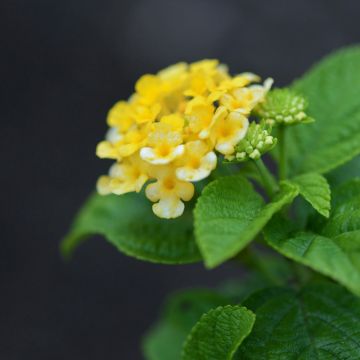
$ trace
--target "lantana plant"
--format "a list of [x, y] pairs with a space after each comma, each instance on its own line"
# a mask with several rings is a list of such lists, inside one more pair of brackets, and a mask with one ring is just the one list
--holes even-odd
[[152, 75], [144, 75], [136, 82], [134, 94], [126, 101], [118, 101], [109, 112], [107, 119], [109, 130], [96, 149], [97, 156], [113, 161], [108, 174], [99, 177], [96, 191], [83, 206], [61, 246], [62, 254], [68, 258], [83, 240], [94, 234], [101, 234], [120, 251], [141, 260], [165, 264], [184, 264], [202, 261], [207, 269], [212, 269], [229, 260], [238, 263], [248, 270], [242, 278], [220, 285], [215, 289], [196, 289], [183, 291], [169, 297], [162, 316], [143, 339], [144, 358], [151, 360], [296, 359], [360, 359], [360, 47], [351, 47], [330, 55], [287, 88], [276, 88], [271, 77], [262, 82], [258, 75], [246, 71], [232, 77], [227, 67], [216, 60], [205, 60], [190, 64], [179, 63]]

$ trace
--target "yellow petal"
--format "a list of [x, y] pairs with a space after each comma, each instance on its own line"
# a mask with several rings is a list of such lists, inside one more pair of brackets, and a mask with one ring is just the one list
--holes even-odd
[[147, 186], [145, 192], [146, 196], [150, 201], [155, 202], [159, 201], [161, 196], [160, 193], [160, 186], [159, 182], [154, 182], [156, 183], [152, 183]]
[[182, 200], [187, 201], [191, 200], [194, 194], [194, 185], [191, 183], [182, 181], [178, 181], [176, 185], [176, 193]]
[[261, 81], [261, 78], [257, 75], [253, 73], [249, 72], [245, 72], [238, 75], [238, 76], [242, 77], [247, 78], [249, 82], [257, 82]]
[[149, 74], [145, 74], [137, 81], [135, 87], [136, 91], [139, 95], [141, 97], [141, 101], [146, 104], [150, 104], [156, 100], [159, 95], [161, 91], [161, 81], [157, 76]]
[[234, 151], [234, 146], [245, 136], [248, 129], [249, 124], [248, 120], [245, 116], [238, 112], [231, 112], [228, 117], [218, 122], [214, 128], [212, 134], [212, 139], [216, 145], [215, 146], [216, 150], [225, 155], [231, 155]]
[[170, 114], [172, 115], [163, 116], [160, 121], [162, 122], [160, 123], [166, 124], [170, 126], [172, 130], [177, 131], [182, 131], [185, 122], [184, 117], [178, 114]]
[[176, 218], [182, 215], [184, 211], [184, 203], [179, 199], [174, 197], [170, 197], [168, 198], [164, 198], [162, 199], [157, 203], [152, 206], [153, 211], [158, 217], [167, 219]]
[[97, 192], [101, 195], [107, 195], [111, 193], [111, 189], [110, 185], [111, 179], [109, 176], [102, 176], [98, 179], [97, 183], [96, 188], [97, 186]]
[[178, 63], [170, 66], [158, 72], [158, 76], [163, 80], [168, 81], [176, 80], [177, 79], [183, 75], [187, 69], [187, 64], [184, 62], [180, 62]]
[[126, 193], [133, 192], [136, 190], [135, 187], [135, 183], [132, 181], [124, 181], [114, 178], [116, 179], [111, 179], [110, 185], [112, 193], [118, 195], [122, 195]]
[[190, 64], [190, 71], [195, 72], [201, 71], [208, 72], [213, 70], [218, 66], [219, 62], [217, 59], [204, 59]]
[[141, 158], [151, 164], [156, 165], [163, 165], [171, 163], [172, 161], [181, 156], [184, 152], [184, 145], [178, 145], [178, 146], [171, 148], [167, 149], [163, 153], [160, 147], [158, 148], [144, 147], [140, 150], [140, 154]]
[[118, 150], [119, 155], [122, 157], [127, 157], [135, 153], [139, 148], [141, 144], [134, 143], [132, 144], [126, 144], [118, 146], [117, 150]]
[[108, 141], [113, 144], [117, 143], [118, 142], [123, 139], [123, 135], [121, 133], [120, 135], [119, 129], [115, 127], [111, 127], [107, 132], [105, 137], [107, 141]]
[[127, 131], [131, 126], [134, 122], [133, 113], [133, 111], [130, 104], [125, 101], [119, 101], [111, 108], [108, 114], [107, 118], [107, 122], [109, 126], [113, 127], [117, 127], [122, 131]]
[[107, 141], [101, 141], [97, 146], [96, 151], [96, 155], [100, 158], [119, 159], [117, 160], [121, 159], [121, 157], [118, 153], [114, 145]]

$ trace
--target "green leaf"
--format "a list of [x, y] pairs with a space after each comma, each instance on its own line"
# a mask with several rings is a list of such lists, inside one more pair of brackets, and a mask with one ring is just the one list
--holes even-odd
[[359, 100], [360, 92], [360, 47], [356, 46], [338, 51], [323, 60], [294, 84], [292, 88], [305, 96], [309, 102], [308, 114], [315, 119], [315, 123], [289, 128], [287, 147], [290, 167], [292, 174], [311, 172], [326, 173], [345, 163], [360, 154], [360, 104]]
[[334, 190], [334, 194], [332, 202], [332, 206], [335, 210], [336, 209], [343, 204], [344, 204], [350, 201], [356, 197], [360, 197], [360, 178], [354, 178], [339, 186]]
[[199, 261], [201, 258], [193, 237], [192, 217], [190, 212], [186, 212], [182, 217], [174, 220], [166, 220], [157, 218], [152, 212], [149, 202], [137, 194], [128, 194], [120, 196], [111, 195], [105, 196], [94, 194], [84, 205], [76, 219], [69, 233], [61, 244], [61, 250], [64, 256], [68, 257], [82, 241], [90, 236], [98, 234], [103, 236], [120, 251], [127, 255], [143, 260], [162, 263], [172, 264], [187, 263]]
[[228, 306], [216, 308], [203, 315], [199, 322], [195, 325], [188, 337], [184, 345], [182, 360], [186, 360], [228, 360], [232, 359], [234, 354], [242, 342], [250, 333], [255, 321], [255, 315], [245, 307], [228, 305]]
[[338, 281], [356, 294], [360, 295], [360, 272], [359, 268], [360, 258], [358, 249], [360, 245], [360, 238], [358, 234], [360, 230], [360, 179], [354, 179], [334, 189], [332, 193], [332, 208], [329, 220], [317, 215], [310, 218], [307, 232], [302, 231], [290, 221], [278, 217], [271, 222], [265, 230], [265, 239], [272, 247], [284, 255]]
[[346, 204], [349, 207], [344, 206], [343, 211], [341, 211], [332, 216], [322, 229], [321, 234], [328, 237], [334, 237], [343, 233], [351, 231], [360, 230], [360, 198], [359, 198]]
[[347, 232], [339, 235], [334, 238], [336, 239], [334, 239], [339, 246], [343, 249], [343, 251], [347, 253], [352, 263], [356, 268], [359, 273], [360, 273], [360, 230], [356, 230], [356, 231]]
[[168, 299], [161, 319], [148, 333], [145, 337], [143, 343], [143, 348], [144, 356], [149, 360], [180, 360], [182, 351], [183, 344], [188, 334], [196, 323], [204, 313], [215, 307], [222, 305], [226, 305], [230, 302], [227, 297], [215, 292], [208, 290], [189, 290], [174, 294]]
[[255, 191], [250, 183], [244, 177], [238, 176], [228, 176], [214, 181], [207, 186], [198, 200], [195, 210], [195, 228], [196, 240], [203, 256], [207, 267], [212, 268], [234, 256], [252, 241], [276, 212], [277, 212], [285, 205], [291, 203], [298, 193], [297, 188], [287, 182], [283, 184], [280, 192], [270, 204], [265, 205], [261, 196]]
[[304, 174], [291, 179], [291, 182], [298, 185], [300, 194], [312, 205], [315, 210], [316, 210], [322, 215], [328, 218], [330, 214], [331, 202], [331, 193], [329, 185], [326, 179], [322, 175], [315, 173], [307, 173], [309, 174]]
[[353, 246], [360, 246], [360, 237], [349, 237], [342, 239], [342, 244], [339, 243], [339, 239], [326, 237], [318, 234], [307, 232], [298, 232], [294, 229], [294, 225], [288, 220], [280, 219], [279, 217], [270, 222], [265, 232], [265, 238], [269, 245], [285, 256], [293, 260], [310, 267], [310, 268], [334, 279], [342, 284], [356, 294], [360, 296], [360, 272], [349, 249], [347, 242], [353, 242], [357, 244]]
[[360, 229], [360, 179], [354, 179], [334, 189], [333, 195], [331, 218], [326, 222], [321, 219], [314, 217], [312, 219], [311, 225], [314, 230], [325, 236], [333, 237], [345, 232], [352, 231]]
[[338, 360], [360, 359], [360, 299], [350, 294], [341, 287], [325, 282], [310, 285], [298, 292], [289, 289], [279, 288], [267, 289], [254, 294], [243, 304], [256, 313], [256, 321], [252, 332], [245, 340], [234, 357], [240, 360], [257, 360], [261, 359], [274, 360], [294, 360], [298, 359], [321, 360], [340, 359]]
[[148, 360], [166, 360], [170, 359], [175, 360], [180, 360], [183, 342], [186, 337], [186, 332], [173, 324], [165, 321], [162, 321], [155, 325], [147, 335], [143, 343], [143, 351], [144, 357]]
[[212, 308], [222, 305], [226, 305], [229, 304], [230, 298], [219, 291], [203, 289], [193, 289], [189, 290], [178, 292], [171, 296], [166, 305], [164, 313], [164, 316], [168, 321], [173, 323], [189, 332], [190, 330], [200, 318], [201, 316]]
[[[355, 224], [357, 221], [353, 214], [360, 208], [360, 179], [355, 178], [336, 187], [332, 190], [331, 209], [331, 217], [327, 220], [314, 214], [311, 215], [308, 219], [308, 228], [312, 231], [327, 236], [335, 236], [344, 231], [338, 229], [342, 228], [346, 229], [348, 221], [351, 218], [355, 219]], [[357, 229], [349, 229], [353, 231]], [[348, 214], [349, 218], [346, 218]]]

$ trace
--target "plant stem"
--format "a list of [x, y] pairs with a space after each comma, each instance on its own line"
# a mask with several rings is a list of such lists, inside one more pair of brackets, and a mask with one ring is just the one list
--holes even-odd
[[272, 197], [274, 194], [278, 189], [278, 185], [275, 179], [262, 160], [263, 159], [259, 159], [254, 161], [257, 168], [261, 177], [264, 188], [266, 192], [269, 197]]
[[279, 126], [278, 136], [279, 152], [280, 152], [279, 157], [279, 179], [281, 180], [285, 180], [287, 176], [286, 152], [286, 139], [285, 135], [286, 133], [284, 124]]

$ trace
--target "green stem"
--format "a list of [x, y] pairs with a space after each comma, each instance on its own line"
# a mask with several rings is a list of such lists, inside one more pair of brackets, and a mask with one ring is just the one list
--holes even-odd
[[263, 159], [259, 159], [254, 161], [262, 180], [263, 185], [266, 192], [269, 197], [271, 197], [276, 193], [278, 189], [278, 185], [275, 179], [262, 160]]
[[287, 169], [286, 148], [286, 138], [285, 134], [286, 134], [285, 126], [280, 124], [278, 133], [278, 137], [279, 153], [280, 151], [279, 158], [279, 179], [284, 181], [287, 177]]

